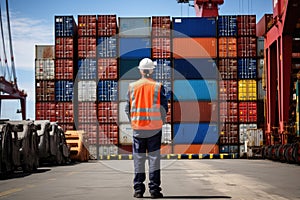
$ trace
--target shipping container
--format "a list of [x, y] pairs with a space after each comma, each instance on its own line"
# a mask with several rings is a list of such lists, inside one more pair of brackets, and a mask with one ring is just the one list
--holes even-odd
[[85, 80], [94, 79], [94, 81], [97, 77], [97, 60], [95, 59], [89, 58], [85, 58], [87, 59], [79, 59], [78, 62], [78, 66], [77, 79], [81, 80]]
[[96, 37], [79, 37], [78, 40], [78, 57], [81, 58], [95, 58], [97, 54], [96, 55], [97, 49], [97, 42]]
[[75, 20], [73, 16], [55, 16], [55, 37], [65, 37], [76, 36], [77, 32], [77, 26]]
[[264, 37], [258, 37], [257, 40], [257, 56], [263, 58], [264, 56]]
[[239, 80], [238, 93], [238, 100], [245, 101], [257, 100], [257, 82], [254, 80]]
[[238, 15], [237, 18], [238, 32], [238, 36], [255, 36], [256, 34], [256, 15]]
[[117, 101], [118, 99], [118, 82], [116, 81], [105, 80], [103, 81], [99, 81], [98, 84], [98, 101]]
[[138, 68], [137, 68], [139, 64], [140, 60], [141, 59], [125, 59], [121, 58], [119, 61], [119, 73], [120, 79], [136, 80], [141, 78], [141, 75]]
[[[118, 103], [112, 102], [102, 102], [98, 103], [98, 122], [101, 123], [117, 123], [118, 121]], [[123, 112], [121, 109], [120, 112]]]
[[76, 128], [77, 130], [84, 131], [84, 133], [86, 133], [88, 141], [89, 146], [90, 145], [97, 144], [98, 125], [98, 123], [79, 123], [77, 127]]
[[134, 37], [136, 38], [119, 38], [119, 57], [122, 58], [130, 59], [149, 57], [150, 59], [151, 55], [151, 39], [149, 38], [140, 38]]
[[224, 101], [237, 101], [238, 99], [238, 84], [236, 80], [223, 80], [219, 82], [219, 100]]
[[171, 80], [172, 76], [171, 65], [171, 61], [168, 59], [153, 59], [153, 60], [156, 64], [156, 66], [153, 73], [153, 79], [158, 80], [156, 81], [163, 80]]
[[149, 17], [119, 17], [119, 36], [122, 37], [150, 37], [151, 35], [151, 18]]
[[50, 60], [55, 58], [54, 50], [54, 48], [55, 50], [54, 45], [35, 45], [35, 59], [39, 60], [42, 59], [50, 59]]
[[256, 34], [258, 37], [262, 37], [263, 36], [270, 30], [273, 25], [273, 15], [271, 14], [264, 14], [263, 16], [256, 25]]
[[218, 128], [216, 125], [208, 123], [174, 123], [173, 127], [174, 129], [174, 139], [173, 137], [174, 144], [217, 144], [217, 143], [219, 139]]
[[204, 101], [182, 101], [178, 102], [173, 102], [173, 122], [217, 122], [218, 120], [218, 103], [216, 102]]
[[117, 53], [118, 53], [117, 44], [117, 37], [99, 37], [97, 40], [97, 56], [101, 58], [114, 58], [118, 56]]
[[170, 38], [171, 34], [171, 21], [170, 16], [152, 16], [152, 37], [163, 37]]
[[97, 85], [96, 81], [90, 80], [83, 80], [78, 82], [78, 101], [88, 101], [95, 102], [97, 99]]
[[188, 59], [174, 59], [174, 79], [216, 79], [217, 77], [217, 68], [216, 61], [213, 59], [207, 58], [195, 59], [192, 58]]
[[215, 38], [173, 38], [173, 57], [176, 58], [216, 58], [217, 56], [217, 39]]
[[219, 146], [220, 152], [220, 154], [227, 153], [235, 153], [233, 154], [239, 153], [239, 146], [237, 145], [221, 145]]
[[74, 48], [74, 39], [71, 37], [56, 37], [55, 40], [55, 58], [74, 58], [75, 49]]
[[171, 58], [171, 39], [169, 38], [152, 38], [152, 58]]
[[36, 105], [35, 116], [36, 116], [35, 119], [38, 120], [50, 120], [50, 122], [55, 122], [56, 120], [56, 103], [54, 102], [36, 102], [35, 107]]
[[257, 60], [253, 58], [239, 58], [238, 61], [238, 78], [243, 79], [256, 79], [257, 77]]
[[173, 154], [173, 150], [171, 149], [173, 149], [173, 145], [169, 144], [162, 144], [160, 150], [160, 154], [163, 155]]
[[96, 123], [97, 121], [97, 104], [94, 102], [79, 102], [78, 105], [78, 123]]
[[240, 124], [239, 127], [239, 139], [240, 137], [239, 141], [240, 143], [244, 143], [244, 142], [247, 138], [247, 130], [252, 129], [257, 129], [257, 124], [251, 123], [253, 124]]
[[119, 116], [118, 114], [119, 123], [129, 123], [129, 120], [127, 114], [125, 112], [125, 107], [127, 102], [125, 101], [121, 101], [123, 102], [119, 102]]
[[257, 49], [257, 41], [256, 37], [239, 37], [238, 40], [238, 57], [256, 57]]
[[257, 122], [257, 102], [240, 102], [239, 105], [239, 122], [243, 123], [252, 122]]
[[57, 102], [56, 105], [56, 120], [60, 123], [73, 123], [74, 121], [74, 112], [73, 103], [71, 102]]
[[55, 59], [55, 79], [58, 80], [73, 80], [75, 71], [74, 70], [74, 63], [73, 59]]
[[48, 81], [36, 80], [36, 101], [55, 101], [55, 82], [53, 81]]
[[248, 146], [253, 147], [261, 147], [263, 144], [263, 130], [261, 129], [251, 129], [247, 130], [247, 136], [248, 142]]
[[237, 79], [237, 59], [225, 59], [220, 58], [218, 62], [218, 65], [220, 76], [223, 79]]
[[175, 80], [174, 83], [174, 88], [173, 92], [174, 96], [174, 100], [180, 101], [191, 100], [195, 101], [199, 100], [203, 101], [207, 100], [208, 101], [213, 100], [217, 100], [217, 84], [215, 80]]
[[73, 82], [71, 81], [56, 81], [55, 84], [55, 100], [58, 101], [63, 101], [61, 102], [68, 101], [72, 101], [73, 99]]
[[117, 28], [118, 30], [117, 23], [117, 19], [116, 15], [98, 15], [97, 25], [98, 29], [98, 37], [109, 36], [113, 36], [117, 34]]
[[228, 123], [224, 123], [226, 124], [222, 124], [220, 128], [220, 141], [219, 139], [220, 144], [238, 144], [239, 142], [239, 135], [238, 130], [239, 132], [238, 125], [239, 124]]
[[118, 151], [119, 149], [118, 153], [121, 154], [132, 154], [132, 152], [133, 148], [131, 144], [123, 145], [119, 144], [118, 147]]
[[113, 144], [117, 145], [118, 143], [118, 125], [116, 124], [99, 124], [99, 143], [100, 145], [107, 144]]
[[99, 155], [102, 156], [118, 155], [118, 146], [114, 145], [100, 145], [99, 148]]
[[98, 79], [104, 80], [107, 79], [117, 79], [118, 77], [118, 64], [117, 59], [111, 58], [99, 58], [98, 61]]
[[169, 78], [168, 80], [162, 79], [158, 79], [160, 80], [156, 80], [156, 81], [161, 83], [164, 88], [166, 97], [169, 101], [171, 99], [172, 91], [172, 82]]
[[96, 15], [78, 15], [78, 36], [92, 36], [96, 37], [97, 35], [97, 20]]
[[237, 57], [237, 39], [234, 37], [219, 37], [218, 40], [218, 56], [221, 58], [232, 58]]
[[238, 103], [236, 102], [220, 102], [219, 105], [220, 110], [219, 113], [219, 118], [221, 123], [237, 123], [238, 121]]
[[257, 91], [257, 99], [260, 100], [264, 100], [266, 96], [266, 92], [265, 88], [263, 88], [262, 84], [262, 80], [258, 80], [257, 83], [257, 88], [258, 86]]
[[55, 75], [54, 59], [36, 59], [35, 62], [35, 79], [38, 80], [54, 80], [55, 76], [54, 73]]
[[65, 133], [67, 130], [74, 130], [74, 123], [62, 123], [58, 122], [58, 126], [60, 126]]
[[173, 33], [173, 37], [217, 37], [217, 27], [216, 18], [212, 17], [173, 17], [172, 22]]
[[[219, 146], [215, 144], [191, 144], [187, 145], [183, 144], [177, 144], [173, 146], [174, 150], [173, 154], [219, 154]], [[201, 155], [199, 155], [199, 158], [201, 158]]]
[[[258, 59], [257, 62], [258, 73], [257, 75], [258, 77], [256, 78], [263, 79], [261, 78], [265, 77], [265, 73], [264, 75], [265, 72], [265, 68], [264, 70], [265, 66], [264, 67], [265, 63], [264, 59]], [[299, 66], [300, 68], [300, 63]]]
[[227, 36], [225, 37], [236, 36], [237, 34], [237, 16], [233, 16], [233, 15], [231, 16], [218, 16], [218, 36], [220, 37], [222, 37]]

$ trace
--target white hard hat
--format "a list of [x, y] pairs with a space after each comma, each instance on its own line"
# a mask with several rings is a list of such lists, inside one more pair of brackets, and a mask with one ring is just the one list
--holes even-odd
[[150, 59], [148, 58], [143, 58], [140, 62], [138, 68], [142, 70], [147, 69], [154, 69], [156, 65], [157, 64]]

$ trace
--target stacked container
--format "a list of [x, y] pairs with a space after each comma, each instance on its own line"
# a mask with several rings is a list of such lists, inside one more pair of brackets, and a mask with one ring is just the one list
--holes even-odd
[[173, 47], [172, 51], [173, 55], [174, 76], [173, 87], [173, 110], [172, 114], [173, 120], [173, 131], [174, 153], [218, 153], [218, 149], [217, 145], [218, 139], [218, 121], [217, 112], [218, 108], [217, 81], [217, 68], [216, 64], [217, 52], [217, 27], [215, 18], [196, 18], [173, 18], [173, 39], [172, 37]]
[[74, 75], [76, 74], [77, 70], [76, 64], [77, 60], [77, 26], [73, 17], [74, 16], [55, 16], [55, 85], [56, 119], [64, 130], [74, 130], [74, 108], [73, 101], [75, 100], [74, 95]]
[[95, 153], [92, 149], [97, 143], [98, 124], [97, 121], [97, 95], [96, 97], [97, 89], [97, 58], [96, 54], [97, 50], [97, 46], [96, 42], [97, 38], [97, 19], [96, 15], [79, 15], [78, 19], [78, 72], [76, 77], [77, 91], [77, 102], [76, 100], [77, 117], [76, 130], [83, 130], [87, 136], [89, 146], [91, 154], [94, 155]]
[[56, 117], [55, 108], [56, 107], [55, 100], [55, 84], [54, 51], [54, 45], [36, 45], [35, 50], [36, 53], [35, 58], [35, 70], [36, 100], [36, 120], [44, 120], [48, 119], [52, 121], [56, 121]]
[[119, 141], [118, 134], [118, 106], [117, 102], [118, 98], [117, 96], [118, 66], [117, 58], [118, 54], [118, 40], [117, 35], [118, 31], [117, 26], [117, 19], [116, 15], [98, 15], [97, 28], [98, 26], [97, 45], [97, 59], [98, 63], [97, 72], [98, 83], [97, 88], [97, 117], [99, 126], [98, 130], [98, 142], [97, 155], [101, 156], [106, 155], [118, 154], [118, 145]]
[[220, 153], [238, 153], [239, 138], [238, 129], [238, 121], [239, 123], [238, 114], [238, 65], [237, 56], [238, 52], [237, 39], [238, 30], [237, 23], [237, 16], [218, 16], [218, 60], [219, 78], [220, 76], [219, 85], [219, 102], [220, 110], [219, 108], [220, 122], [220, 136], [219, 143]]

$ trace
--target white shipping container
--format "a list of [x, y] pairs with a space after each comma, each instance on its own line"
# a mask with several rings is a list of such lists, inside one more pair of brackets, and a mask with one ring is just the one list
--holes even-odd
[[53, 59], [55, 58], [54, 49], [54, 45], [36, 45], [35, 48], [35, 58], [38, 59]]
[[162, 144], [170, 144], [172, 143], [172, 139], [170, 138], [172, 137], [171, 130], [172, 132], [171, 124], [164, 124], [162, 128]]
[[129, 123], [129, 120], [127, 114], [125, 112], [125, 108], [126, 102], [119, 102], [119, 123]]
[[97, 86], [96, 81], [90, 81], [92, 80], [87, 81], [85, 80], [83, 81], [79, 81], [78, 86], [78, 101], [96, 101], [97, 90]]
[[105, 156], [110, 155], [118, 155], [118, 146], [114, 145], [100, 145], [99, 148], [99, 155]]
[[240, 143], [244, 143], [244, 142], [247, 138], [247, 130], [250, 129], [257, 129], [257, 124], [240, 124], [239, 129], [239, 131]]
[[262, 129], [248, 129], [247, 132], [247, 136], [248, 142], [247, 146], [253, 147], [254, 146], [262, 146], [263, 144], [263, 133]]
[[149, 17], [119, 17], [119, 36], [124, 37], [150, 37], [151, 35], [151, 18]]
[[35, 78], [38, 80], [54, 80], [55, 76], [55, 64], [54, 59], [36, 59], [35, 62]]
[[136, 81], [137, 80], [120, 80], [119, 83], [119, 100], [122, 101], [128, 100], [127, 99], [127, 95], [128, 91], [129, 83]]

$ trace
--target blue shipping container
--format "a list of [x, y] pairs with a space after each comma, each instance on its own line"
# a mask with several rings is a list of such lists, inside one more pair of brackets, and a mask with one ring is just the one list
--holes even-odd
[[118, 86], [117, 81], [112, 81], [107, 80], [103, 81], [99, 81], [98, 84], [98, 101], [116, 101], [118, 100], [117, 95]]
[[216, 80], [175, 80], [174, 83], [174, 87], [173, 92], [174, 96], [174, 100], [179, 100], [177, 101], [185, 100], [189, 101], [189, 100], [193, 101], [204, 100], [217, 100], [217, 84]]
[[120, 38], [119, 41], [119, 54], [120, 58], [138, 58], [151, 57], [151, 42], [150, 38]]
[[219, 137], [218, 131], [218, 127], [216, 124], [204, 123], [175, 123], [174, 126], [174, 144], [217, 144]]
[[236, 36], [237, 34], [237, 16], [219, 16], [218, 19], [218, 36]]
[[218, 72], [217, 68], [216, 61], [212, 59], [174, 59], [174, 79], [216, 79], [217, 77]]
[[220, 145], [219, 149], [220, 153], [238, 153], [238, 146], [234, 145]]
[[97, 41], [97, 53], [98, 57], [104, 58], [111, 57], [117, 57], [117, 38], [115, 37], [99, 37]]
[[173, 27], [173, 37], [216, 37], [217, 35], [217, 31], [216, 18], [210, 17], [175, 17], [172, 19]]
[[71, 81], [56, 81], [55, 84], [55, 100], [58, 101], [64, 102], [68, 101], [72, 101], [73, 99], [73, 82]]
[[96, 59], [80, 59], [78, 62], [78, 69], [77, 78], [81, 80], [96, 79], [97, 75], [97, 63]]
[[154, 70], [153, 75], [153, 79], [157, 80], [168, 79], [170, 80], [172, 75], [171, 68], [171, 61], [168, 59], [157, 59], [152, 61], [156, 62], [156, 68]]
[[73, 16], [55, 16], [55, 36], [58, 37], [66, 37], [75, 36], [76, 32], [77, 32], [77, 28], [76, 23]]
[[141, 76], [138, 68], [137, 68], [141, 59], [123, 59], [121, 58], [119, 62], [119, 71], [120, 79], [135, 80], [136, 80], [142, 77]]
[[257, 63], [256, 59], [250, 58], [240, 58], [242, 59], [238, 59], [238, 77], [241, 79], [253, 79], [257, 78]]

